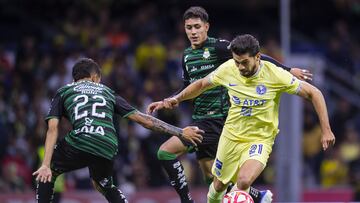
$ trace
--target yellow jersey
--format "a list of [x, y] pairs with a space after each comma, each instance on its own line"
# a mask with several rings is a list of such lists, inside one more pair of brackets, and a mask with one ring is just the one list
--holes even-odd
[[275, 137], [278, 133], [278, 123], [279, 105], [281, 93], [285, 92], [291, 94], [295, 94], [301, 89], [300, 81], [288, 72], [267, 61], [261, 61], [260, 66], [256, 73], [252, 76], [248, 78], [241, 75], [233, 59], [230, 59], [217, 68], [215, 71], [210, 74], [210, 82], [217, 86], [221, 85], [227, 88], [230, 99], [231, 106], [229, 110], [227, 119], [223, 131], [222, 136], [226, 136], [228, 139], [239, 142], [245, 142], [260, 141], [273, 144]]

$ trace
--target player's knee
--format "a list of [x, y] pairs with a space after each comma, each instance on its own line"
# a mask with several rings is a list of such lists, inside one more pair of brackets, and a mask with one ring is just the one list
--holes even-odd
[[243, 175], [239, 175], [237, 182], [237, 185], [238, 189], [245, 190], [249, 188], [252, 183], [251, 176]]
[[172, 160], [176, 159], [176, 154], [171, 153], [165, 150], [163, 150], [160, 148], [157, 153], [157, 156], [158, 160]]
[[224, 184], [220, 181], [216, 179], [214, 179], [213, 184], [214, 188], [217, 192], [221, 192], [225, 190], [226, 189], [226, 185]]

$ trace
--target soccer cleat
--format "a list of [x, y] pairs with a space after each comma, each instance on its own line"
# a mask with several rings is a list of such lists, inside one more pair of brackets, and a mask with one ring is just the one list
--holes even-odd
[[273, 199], [272, 198], [273, 194], [272, 193], [270, 190], [262, 190], [264, 191], [260, 191], [260, 203], [271, 203]]

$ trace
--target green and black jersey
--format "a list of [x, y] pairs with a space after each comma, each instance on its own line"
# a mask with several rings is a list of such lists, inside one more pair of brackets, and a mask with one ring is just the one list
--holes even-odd
[[[194, 49], [191, 46], [184, 50], [183, 59], [183, 77], [184, 85], [183, 89], [191, 83], [197, 80], [205, 77], [223, 63], [233, 57], [232, 56], [231, 51], [228, 49], [229, 41], [209, 37], [200, 48]], [[227, 91], [224, 87], [219, 86], [214, 88], [213, 88], [206, 91], [194, 99], [194, 108], [192, 118], [194, 120], [210, 118], [222, 118], [226, 117], [230, 105]], [[290, 69], [269, 56], [261, 55], [261, 60], [269, 61], [280, 67], [281, 67], [289, 71]]]
[[81, 81], [79, 82], [71, 83], [59, 89], [51, 103], [51, 107], [47, 116], [46, 120], [56, 117], [57, 118], [66, 117], [72, 125], [72, 130], [65, 136], [65, 140], [71, 145], [76, 148], [94, 155], [111, 160], [117, 152], [118, 148], [118, 144], [115, 129], [113, 123], [113, 116], [115, 113], [121, 115], [122, 117], [126, 117], [136, 110], [135, 108], [128, 104], [122, 97], [115, 95], [114, 91], [104, 85], [87, 81]]

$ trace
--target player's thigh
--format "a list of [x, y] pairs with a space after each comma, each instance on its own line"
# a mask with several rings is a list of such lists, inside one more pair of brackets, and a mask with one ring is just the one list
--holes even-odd
[[210, 178], [213, 176], [211, 172], [212, 164], [213, 166], [214, 159], [210, 158], [205, 158], [198, 160], [198, 161], [200, 168], [202, 171], [205, 177]]
[[221, 118], [216, 118], [218, 119], [203, 119], [195, 121], [191, 124], [189, 125], [194, 125], [205, 131], [202, 142], [198, 144], [196, 152], [196, 156], [198, 160], [201, 160], [206, 158], [215, 159], [217, 149], [220, 137], [224, 123], [225, 120]]
[[245, 148], [245, 150], [242, 157], [240, 161], [240, 167], [237, 180], [238, 179], [245, 179], [247, 178], [253, 181], [258, 177], [265, 167], [266, 165], [271, 152], [272, 152], [272, 144], [258, 142], [254, 142], [252, 143], [248, 143]]
[[217, 151], [216, 157], [213, 164], [212, 169], [212, 174], [220, 181], [225, 185], [235, 179], [236, 180], [237, 173], [238, 171], [241, 158], [243, 151], [242, 149], [244, 148], [242, 144], [237, 142], [235, 142], [227, 138], [223, 134], [220, 138], [219, 145]]
[[253, 159], [249, 159], [244, 162], [240, 168], [237, 177], [237, 182], [244, 182], [249, 184], [250, 185], [254, 182], [259, 175], [260, 175], [264, 168], [264, 164], [257, 160]]
[[176, 136], [173, 136], [170, 138], [161, 145], [159, 149], [163, 151], [169, 152], [170, 153], [175, 154], [178, 156], [183, 154], [187, 152], [188, 146], [186, 146], [180, 138]]
[[84, 158], [85, 152], [82, 152], [82, 151], [75, 148], [69, 144], [64, 140], [64, 139], [58, 142], [54, 150], [53, 156], [51, 162], [51, 169], [53, 172], [55, 176], [59, 175], [63, 173], [82, 168], [87, 166], [86, 160], [84, 160]]
[[112, 177], [113, 173], [113, 161], [100, 157], [95, 156], [93, 155], [89, 155], [89, 159], [91, 160], [88, 165], [91, 178], [96, 182], [102, 186], [104, 187], [107, 186], [111, 186], [113, 183]]
[[247, 143], [244, 149], [244, 157], [243, 155], [240, 161], [240, 165], [242, 165], [248, 160], [256, 160], [262, 163], [264, 168], [266, 166], [268, 159], [272, 151], [272, 148], [273, 144], [271, 144], [263, 142], [250, 142], [252, 143]]

